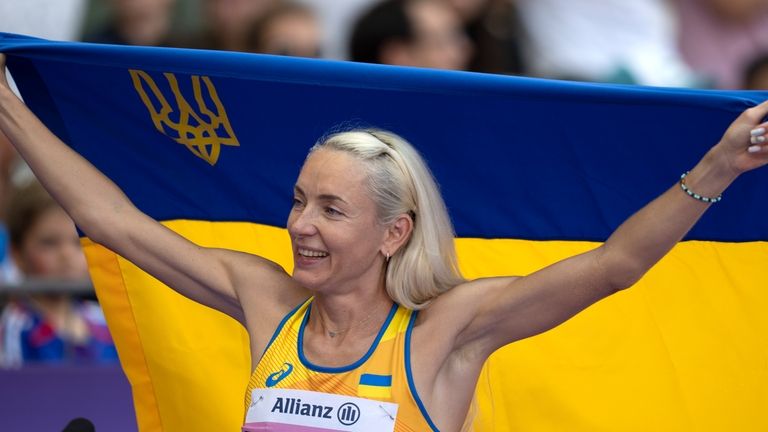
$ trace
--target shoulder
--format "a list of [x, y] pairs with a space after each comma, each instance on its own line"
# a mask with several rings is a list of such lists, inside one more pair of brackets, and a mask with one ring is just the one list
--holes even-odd
[[262, 304], [267, 303], [292, 305], [291, 309], [299, 302], [309, 296], [309, 291], [304, 288], [293, 279], [282, 266], [270, 260], [254, 254], [226, 249], [212, 249], [212, 251], [225, 266], [239, 300], [244, 308], [249, 306], [245, 303], [255, 300]]
[[218, 254], [221, 261], [225, 263], [236, 296], [245, 317], [245, 325], [251, 339], [252, 353], [260, 352], [271, 337], [274, 331], [286, 315], [304, 302], [311, 296], [311, 292], [296, 282], [279, 264], [259, 256], [247, 253], [222, 249], [217, 249], [213, 252]]
[[477, 328], [476, 321], [483, 316], [498, 293], [504, 290], [516, 277], [502, 277], [473, 280], [463, 283], [442, 294], [419, 312], [414, 326], [411, 344], [413, 378], [416, 386], [420, 391], [423, 401], [434, 418], [452, 419], [457, 410], [463, 412], [469, 404], [478, 376], [487, 356], [481, 345], [468, 343], [472, 339], [466, 335]]
[[473, 329], [478, 327], [477, 322], [482, 320], [498, 295], [509, 287], [510, 283], [519, 277], [505, 277], [483, 278], [465, 282], [442, 294], [420, 311], [414, 326], [414, 338], [415, 344], [419, 344], [437, 358], [446, 359], [457, 351], [462, 350], [473, 337], [472, 333]]
[[514, 276], [503, 277], [481, 278], [465, 282], [442, 294], [435, 299], [425, 308], [419, 314], [417, 325], [423, 325], [429, 327], [435, 326], [434, 330], [441, 332], [450, 332], [452, 328], [455, 333], [468, 324], [477, 316], [482, 313], [485, 305], [493, 303], [495, 297], [507, 289], [510, 283], [520, 277]]

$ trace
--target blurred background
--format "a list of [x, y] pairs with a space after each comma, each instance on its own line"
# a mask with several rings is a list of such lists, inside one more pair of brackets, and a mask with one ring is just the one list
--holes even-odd
[[[572, 80], [643, 85], [727, 89], [768, 89], [768, 0], [257, 0], [0, 0], [0, 31], [60, 40], [237, 51]], [[0, 136], [0, 419], [0, 430], [59, 430], [73, 417], [110, 418], [113, 431], [135, 430], [130, 394], [105, 322], [92, 289], [74, 225], [64, 211], [42, 189], [4, 137]], [[36, 417], [43, 397], [69, 402], [46, 416], [51, 425], [40, 429], [22, 427]]]

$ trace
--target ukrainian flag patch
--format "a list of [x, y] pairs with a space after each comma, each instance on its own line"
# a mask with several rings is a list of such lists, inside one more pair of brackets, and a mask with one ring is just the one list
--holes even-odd
[[362, 397], [382, 399], [383, 398], [391, 398], [392, 375], [361, 374], [358, 389], [358, 396]]

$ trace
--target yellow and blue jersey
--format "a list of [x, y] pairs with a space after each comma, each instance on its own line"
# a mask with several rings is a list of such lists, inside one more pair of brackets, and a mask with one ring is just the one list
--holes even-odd
[[250, 378], [246, 394], [246, 411], [251, 405], [251, 395], [254, 388], [275, 388], [304, 390], [398, 403], [395, 431], [400, 432], [437, 430], [424, 407], [414, 386], [410, 364], [410, 338], [416, 316], [415, 312], [394, 304], [368, 352], [355, 363], [342, 367], [325, 367], [313, 364], [303, 354], [303, 336], [311, 309], [311, 298], [287, 315], [279, 325], [263, 356]]

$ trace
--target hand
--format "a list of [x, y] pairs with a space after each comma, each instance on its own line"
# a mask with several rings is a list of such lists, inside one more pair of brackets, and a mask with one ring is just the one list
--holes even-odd
[[718, 144], [712, 150], [724, 157], [733, 173], [737, 175], [768, 164], [768, 122], [764, 121], [768, 111], [768, 100], [758, 105], [744, 111], [729, 127]]

